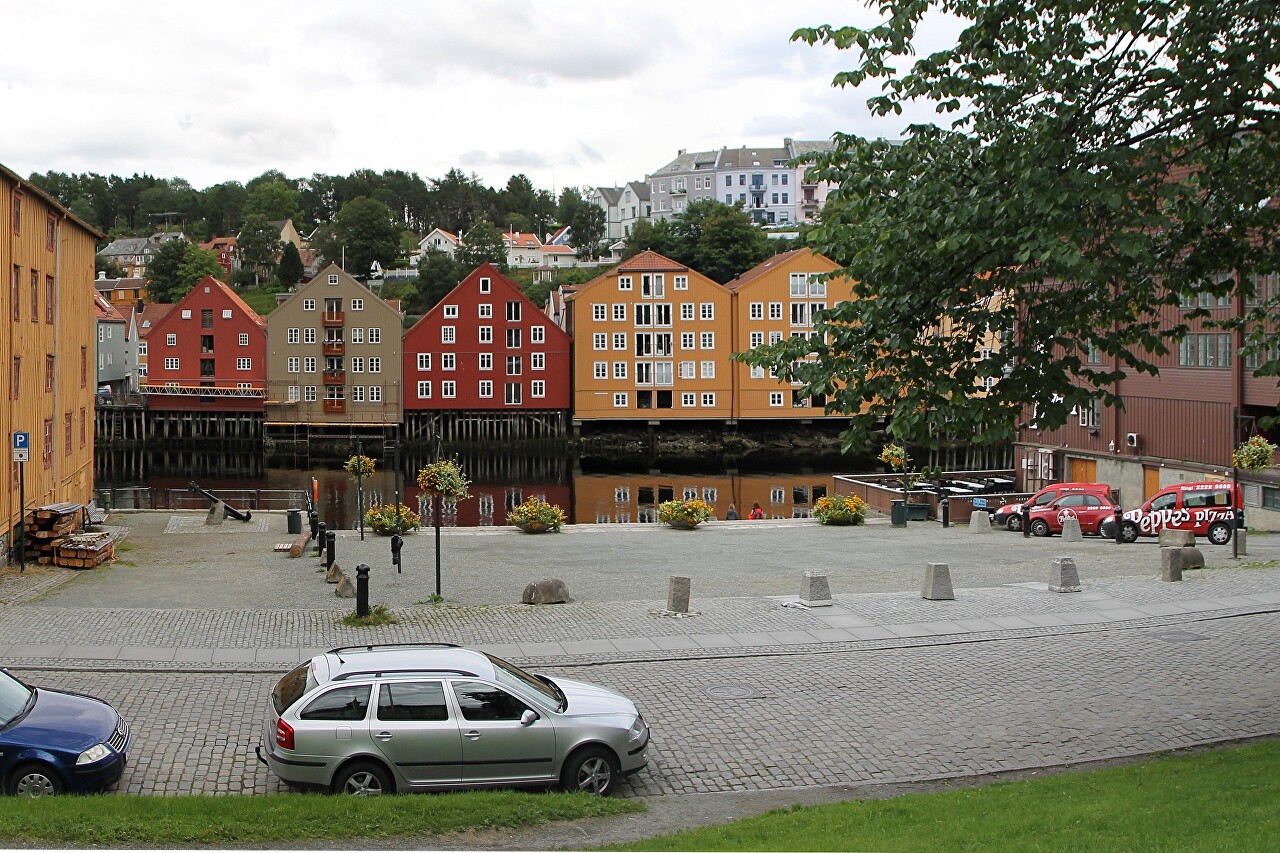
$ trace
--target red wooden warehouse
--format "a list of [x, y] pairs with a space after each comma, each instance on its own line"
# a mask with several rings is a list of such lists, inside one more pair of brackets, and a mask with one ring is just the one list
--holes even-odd
[[[518, 285], [487, 263], [478, 267], [404, 335], [404, 379], [406, 419], [414, 433], [412, 413], [475, 412], [490, 415], [489, 424], [499, 423], [496, 412], [550, 411], [562, 418], [570, 406], [570, 338], [522, 293]], [[444, 425], [444, 439], [466, 438], [456, 431], [458, 419], [450, 418]], [[498, 437], [492, 432], [474, 438]]]
[[148, 373], [141, 391], [147, 396], [147, 408], [178, 411], [201, 410], [262, 412], [265, 396], [267, 370], [266, 322], [227, 285], [211, 277], [204, 277], [148, 334]]

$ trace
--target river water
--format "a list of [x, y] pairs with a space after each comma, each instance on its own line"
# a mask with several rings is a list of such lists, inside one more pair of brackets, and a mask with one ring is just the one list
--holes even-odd
[[[442, 510], [441, 526], [475, 527], [505, 525], [507, 511], [533, 495], [561, 507], [572, 524], [656, 522], [656, 505], [666, 500], [700, 498], [712, 506], [718, 518], [724, 519], [732, 504], [744, 519], [754, 503], [759, 503], [767, 518], [808, 517], [815, 500], [834, 491], [835, 472], [791, 465], [789, 470], [743, 472], [721, 469], [698, 471], [577, 471], [567, 456], [500, 459], [482, 457], [458, 458], [471, 481], [471, 497]], [[312, 494], [321, 520], [334, 529], [351, 529], [357, 525], [360, 507], [393, 502], [398, 490], [403, 504], [421, 513], [424, 527], [432, 524], [431, 507], [414, 480], [420, 460], [404, 460], [398, 479], [393, 463], [358, 481], [350, 477], [336, 460], [329, 468], [285, 468], [264, 466], [258, 453], [241, 457], [126, 453], [100, 453], [96, 462], [96, 484], [100, 501], [118, 508], [204, 509], [209, 501], [189, 488], [193, 482], [238, 509], [283, 509], [301, 507], [303, 494]]]

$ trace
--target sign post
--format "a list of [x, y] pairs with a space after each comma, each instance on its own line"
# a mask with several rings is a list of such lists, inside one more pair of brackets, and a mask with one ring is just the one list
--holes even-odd
[[20, 574], [25, 572], [25, 463], [29, 461], [30, 445], [29, 433], [15, 431], [12, 435], [13, 461], [19, 465], [19, 521], [17, 529]]

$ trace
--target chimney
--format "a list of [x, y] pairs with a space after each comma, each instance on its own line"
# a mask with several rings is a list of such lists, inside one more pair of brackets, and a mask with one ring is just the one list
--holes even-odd
[[678, 149], [678, 156], [682, 156], [686, 154], [687, 153], [687, 149], [683, 148], [679, 148], [681, 149]]
[[99, 270], [97, 276], [97, 280], [102, 281], [106, 279], [106, 270]]

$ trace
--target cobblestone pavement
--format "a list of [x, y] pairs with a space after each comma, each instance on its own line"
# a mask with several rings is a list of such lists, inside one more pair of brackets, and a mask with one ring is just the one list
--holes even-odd
[[[110, 567], [80, 572], [35, 567], [28, 575], [0, 574], [0, 663], [37, 684], [86, 691], [115, 703], [132, 723], [136, 740], [120, 791], [165, 794], [267, 793], [282, 787], [254, 758], [271, 683], [290, 665], [321, 649], [341, 644], [441, 640], [477, 645], [539, 670], [610, 685], [636, 699], [654, 729], [653, 766], [629, 780], [625, 794], [639, 796], [780, 790], [881, 781], [918, 780], [1083, 762], [1280, 732], [1280, 537], [1254, 537], [1249, 556], [1233, 560], [1228, 547], [1201, 546], [1210, 569], [1187, 573], [1182, 583], [1160, 583], [1156, 546], [1027, 539], [1001, 531], [980, 535], [930, 524], [828, 529], [806, 521], [720, 523], [689, 533], [636, 525], [582, 527], [560, 536], [527, 536], [500, 529], [445, 534], [445, 601], [434, 605], [433, 539], [411, 536], [403, 575], [387, 569], [387, 540], [342, 530], [338, 562], [376, 561], [372, 601], [388, 603], [399, 622], [380, 628], [347, 628], [337, 622], [354, 604], [335, 597], [312, 556], [291, 560], [270, 549], [287, 538], [284, 517], [264, 515], [268, 533], [237, 532], [231, 520], [210, 532], [166, 513], [113, 515], [120, 558]], [[524, 583], [545, 574], [566, 579], [575, 601], [538, 609], [515, 604]], [[918, 590], [926, 561], [950, 562], [957, 600], [925, 601]], [[1074, 556], [1086, 588], [1079, 594], [1053, 594], [1045, 586], [1052, 556]], [[834, 607], [795, 608], [804, 568], [828, 571]], [[678, 573], [693, 577], [693, 614], [678, 619], [664, 612], [667, 576]]]

